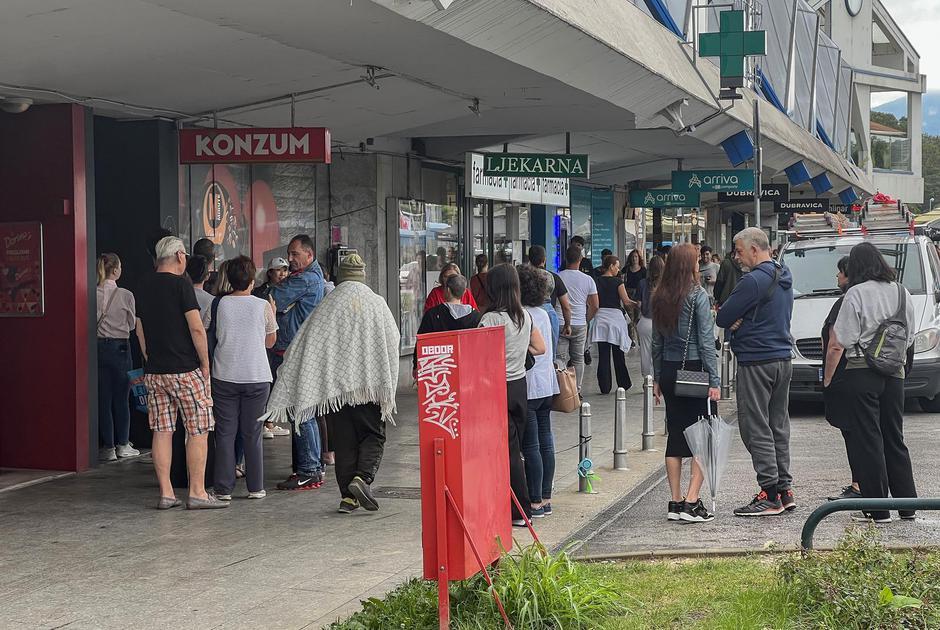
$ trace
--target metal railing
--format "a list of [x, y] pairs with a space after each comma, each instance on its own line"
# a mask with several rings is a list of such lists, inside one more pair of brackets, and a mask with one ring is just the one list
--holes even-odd
[[896, 510], [912, 511], [921, 510], [940, 510], [940, 498], [861, 498], [859, 499], [842, 499], [826, 503], [817, 508], [807, 519], [803, 527], [801, 537], [801, 547], [804, 552], [812, 549], [815, 530], [823, 519], [833, 513], [841, 511], [862, 511], [866, 512]]

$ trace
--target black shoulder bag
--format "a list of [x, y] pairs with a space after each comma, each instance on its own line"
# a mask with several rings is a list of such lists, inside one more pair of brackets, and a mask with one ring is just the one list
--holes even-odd
[[686, 364], [693, 325], [696, 318], [696, 311], [694, 298], [698, 295], [696, 290], [690, 301], [690, 314], [681, 368], [677, 372], [675, 388], [675, 395], [679, 397], [698, 398], [707, 398], [711, 376], [705, 371], [698, 371], [686, 370]]
[[216, 333], [217, 329], [217, 321], [218, 305], [223, 296], [218, 296], [213, 299], [210, 308], [210, 324], [207, 330], [207, 346], [210, 365], [212, 365], [214, 353], [218, 342]]

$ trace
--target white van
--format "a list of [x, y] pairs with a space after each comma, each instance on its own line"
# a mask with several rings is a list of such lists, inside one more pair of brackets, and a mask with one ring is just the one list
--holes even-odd
[[870, 242], [879, 249], [912, 296], [918, 324], [914, 347], [914, 368], [905, 381], [906, 398], [919, 398], [923, 410], [940, 413], [940, 294], [940, 262], [933, 242], [927, 236], [905, 233], [823, 237], [789, 242], [781, 249], [780, 260], [792, 272], [794, 300], [791, 328], [795, 349], [790, 400], [822, 400], [822, 367], [823, 353], [821, 335], [823, 321], [841, 294], [836, 284], [837, 262], [849, 253], [853, 246], [864, 241]]

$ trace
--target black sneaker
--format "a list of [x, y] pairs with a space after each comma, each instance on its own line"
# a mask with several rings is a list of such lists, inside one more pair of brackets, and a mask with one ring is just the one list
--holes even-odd
[[584, 354], [584, 364], [587, 365], [591, 365], [592, 363], [592, 358], [590, 350], [586, 350]]
[[377, 511], [380, 507], [371, 492], [370, 484], [368, 484], [359, 476], [355, 476], [349, 484], [348, 489], [356, 498], [364, 509], [368, 511]]
[[851, 485], [843, 487], [840, 494], [832, 496], [827, 497], [829, 501], [833, 501], [845, 499], [853, 499], [862, 498], [862, 494]]
[[668, 502], [667, 515], [667, 519], [670, 521], [679, 521], [681, 517], [680, 518], [680, 513], [682, 512], [686, 505], [684, 501], [671, 501]]
[[[851, 515], [852, 521], [865, 523], [866, 522], [870, 523], [872, 522], [878, 524], [888, 524], [892, 522], [890, 515], [888, 512], [876, 515], [875, 513], [867, 512], [856, 512]], [[883, 515], [887, 513], [887, 517]]]
[[351, 498], [343, 498], [336, 512], [343, 514], [348, 514], [354, 511], [360, 507], [359, 501]]
[[778, 491], [778, 496], [785, 511], [794, 511], [797, 506], [792, 489], [787, 489]]
[[708, 522], [714, 520], [714, 515], [707, 510], [700, 499], [694, 503], [685, 502], [682, 510], [679, 515], [680, 521], [691, 522]]
[[322, 485], [322, 473], [318, 472], [311, 475], [307, 475], [293, 474], [284, 481], [277, 484], [277, 489], [291, 491], [308, 490], [319, 489]]
[[736, 516], [748, 517], [753, 516], [761, 516], [778, 515], [785, 511], [779, 497], [773, 501], [769, 500], [767, 493], [761, 490], [748, 505], [735, 509], [733, 513]]
[[899, 511], [899, 515], [902, 520], [916, 520], [916, 512], [912, 511]]

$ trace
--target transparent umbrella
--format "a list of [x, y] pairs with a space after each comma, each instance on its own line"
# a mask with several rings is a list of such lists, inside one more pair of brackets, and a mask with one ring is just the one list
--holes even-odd
[[708, 401], [708, 414], [699, 418], [697, 422], [684, 430], [686, 440], [695, 458], [702, 470], [707, 484], [712, 502], [712, 511], [715, 512], [717, 496], [721, 480], [729, 458], [729, 454], [734, 428], [733, 424], [724, 420], [716, 413], [712, 413], [712, 402]]

